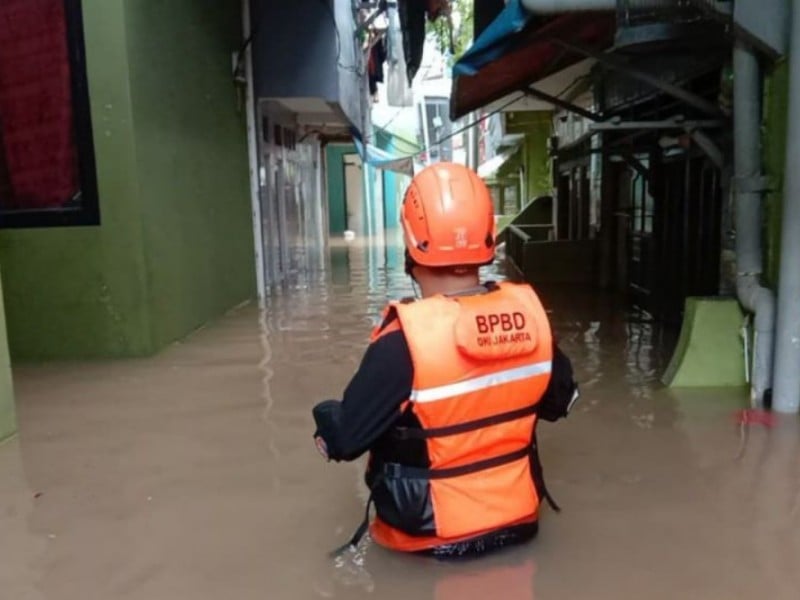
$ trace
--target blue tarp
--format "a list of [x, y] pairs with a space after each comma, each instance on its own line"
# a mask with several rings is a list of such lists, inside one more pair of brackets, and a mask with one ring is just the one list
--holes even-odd
[[363, 162], [376, 168], [393, 171], [413, 176], [413, 161], [414, 155], [394, 155], [371, 144], [364, 144], [360, 136], [353, 134], [353, 138], [357, 151]]
[[523, 7], [520, 0], [509, 0], [504, 9], [489, 25], [455, 64], [453, 68], [453, 78], [464, 75], [475, 75], [483, 66], [503, 56], [513, 42], [515, 35], [524, 29], [534, 16]]

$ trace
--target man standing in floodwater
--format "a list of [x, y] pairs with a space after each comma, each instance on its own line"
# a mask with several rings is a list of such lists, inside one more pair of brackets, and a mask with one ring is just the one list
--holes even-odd
[[[566, 416], [578, 394], [569, 360], [554, 343], [547, 315], [533, 289], [524, 284], [480, 282], [479, 268], [493, 261], [496, 235], [493, 204], [488, 188], [474, 172], [459, 164], [436, 163], [415, 176], [404, 197], [401, 218], [406, 248], [406, 272], [420, 287], [422, 300], [394, 302], [385, 310], [381, 324], [373, 332], [370, 345], [341, 402], [329, 399], [314, 408], [316, 446], [327, 460], [348, 461], [370, 451], [366, 480], [377, 515], [369, 530], [375, 542], [394, 550], [426, 553], [441, 557], [472, 555], [529, 540], [537, 534], [540, 501], [545, 498], [557, 510], [544, 485], [535, 438], [538, 419], [554, 421]], [[350, 543], [356, 544], [368, 525], [368, 517]]]

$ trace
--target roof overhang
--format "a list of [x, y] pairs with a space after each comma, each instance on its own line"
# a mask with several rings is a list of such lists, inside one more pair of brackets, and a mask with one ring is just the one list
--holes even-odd
[[509, 160], [514, 152], [513, 151], [509, 151], [497, 155], [489, 159], [480, 165], [477, 170], [478, 176], [484, 179], [493, 178], [505, 162]]
[[[459, 63], [454, 69], [454, 77], [451, 98], [451, 118], [456, 119], [516, 92], [523, 92], [529, 86], [583, 61], [586, 57], [554, 42], [554, 40], [565, 40], [599, 52], [613, 45], [617, 16], [611, 11], [596, 12], [576, 12], [564, 13], [545, 19], [529, 17], [526, 25], [516, 34], [507, 28], [505, 37], [497, 37], [494, 41], [497, 47], [496, 52], [486, 53], [485, 48], [492, 45], [493, 41], [481, 38], [497, 36], [497, 30], [487, 29], [473, 46], [484, 50], [473, 53], [467, 52]], [[505, 17], [501, 14], [497, 21]]]
[[294, 114], [296, 122], [300, 125], [314, 126], [349, 127], [350, 122], [345, 115], [342, 107], [337, 104], [320, 98], [302, 97], [278, 98], [264, 100], [276, 102], [287, 111]]
[[498, 150], [504, 151], [507, 149], [511, 149], [515, 150], [525, 139], [525, 134], [519, 133], [505, 133], [499, 140], [497, 146]]
[[[576, 98], [585, 94], [592, 87], [589, 75], [592, 68], [597, 62], [593, 59], [584, 59], [569, 67], [535, 82], [535, 88], [550, 95], [560, 97], [571, 102], [577, 102]], [[501, 111], [506, 112], [539, 111], [552, 111], [556, 108], [550, 103], [530, 95], [522, 96], [517, 92], [512, 92], [489, 103], [484, 107], [487, 112]]]

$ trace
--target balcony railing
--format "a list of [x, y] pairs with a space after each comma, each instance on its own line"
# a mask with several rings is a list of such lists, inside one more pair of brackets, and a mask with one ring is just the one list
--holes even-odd
[[694, 20], [701, 16], [701, 12], [694, 0], [617, 0], [618, 27], [626, 27], [657, 23], [679, 23]]

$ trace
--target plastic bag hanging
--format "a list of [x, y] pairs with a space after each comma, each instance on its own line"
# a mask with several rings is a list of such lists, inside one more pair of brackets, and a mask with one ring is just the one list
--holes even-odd
[[388, 23], [386, 73], [387, 99], [389, 106], [396, 107], [413, 107], [413, 95], [411, 86], [407, 77], [407, 66], [404, 53], [403, 38], [398, 11], [396, 8], [388, 8]]

